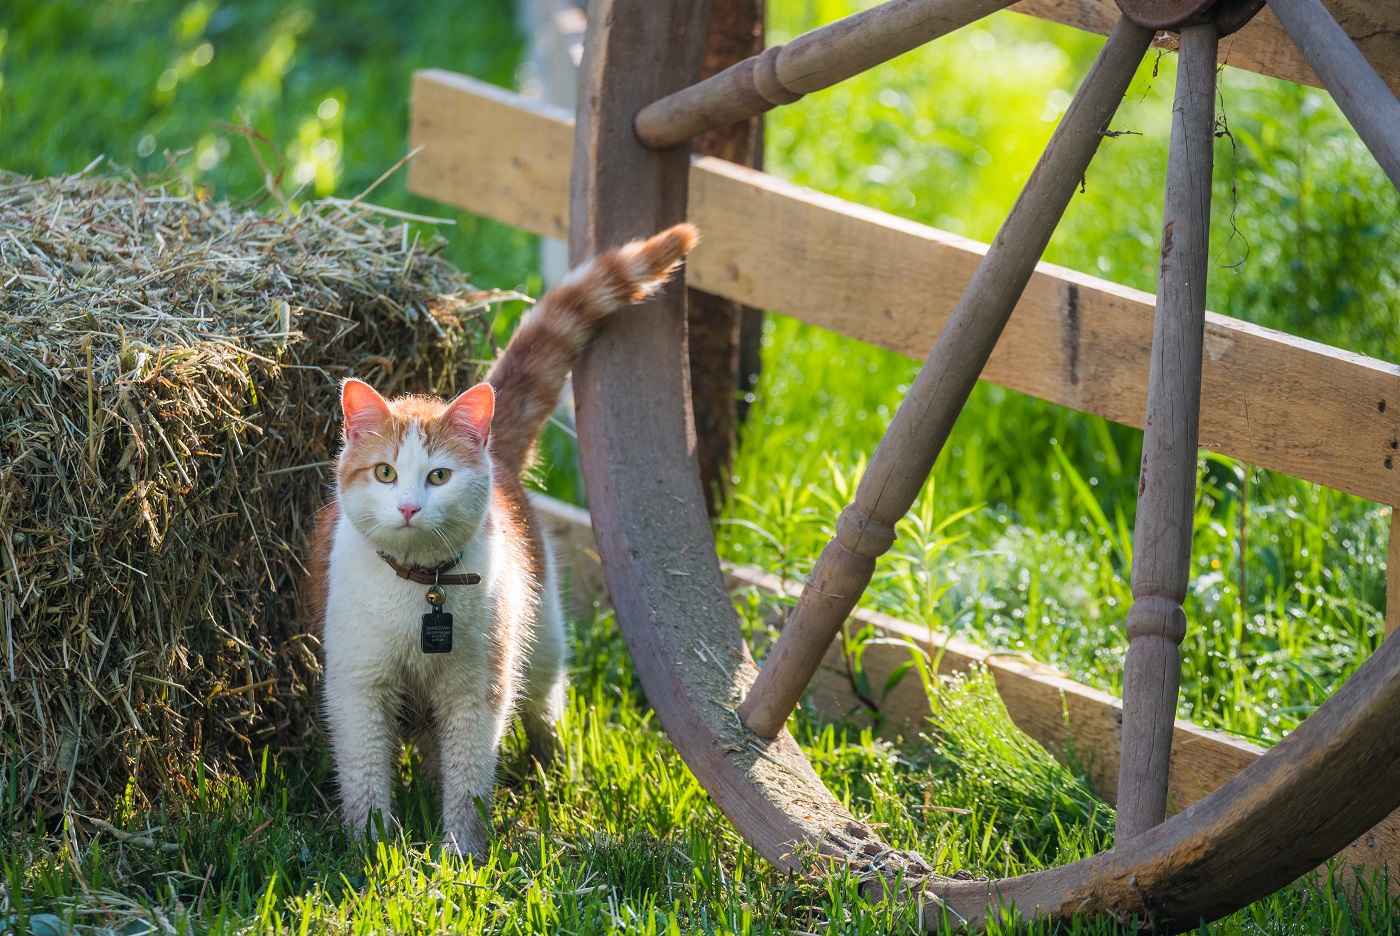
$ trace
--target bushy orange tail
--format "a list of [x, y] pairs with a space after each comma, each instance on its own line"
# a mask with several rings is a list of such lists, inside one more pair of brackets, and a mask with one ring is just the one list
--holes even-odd
[[645, 241], [635, 241], [601, 255], [573, 270], [524, 315], [509, 343], [485, 379], [497, 391], [490, 450], [498, 476], [517, 476], [529, 465], [535, 443], [557, 401], [565, 379], [583, 349], [604, 319], [623, 305], [643, 299], [664, 283], [698, 241], [698, 232], [691, 224], [679, 224]]

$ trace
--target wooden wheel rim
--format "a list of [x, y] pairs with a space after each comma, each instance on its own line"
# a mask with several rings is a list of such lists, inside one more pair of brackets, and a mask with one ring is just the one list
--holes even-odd
[[[830, 796], [785, 731], [765, 745], [743, 730], [733, 712], [756, 675], [722, 582], [694, 464], [684, 353], [683, 294], [677, 284], [642, 309], [618, 316], [588, 353], [576, 373], [581, 452], [600, 552], [625, 637], [650, 700], [672, 741], [715, 801], [751, 844], [778, 867], [810, 867], [811, 852], [859, 862], [889, 850]], [[1121, 846], [1070, 865], [1013, 879], [987, 882], [927, 882], [957, 920], [976, 926], [1012, 913], [1055, 920], [1090, 912], [1135, 917], [1165, 929], [1182, 929], [1224, 915], [1276, 889], [1320, 863], [1400, 804], [1400, 650], [1388, 640], [1335, 695], [1285, 740], [1211, 796]], [[632, 136], [631, 119], [643, 106], [695, 81], [705, 10], [704, 0], [681, 0], [669, 6], [638, 0], [610, 0], [590, 16], [575, 147], [570, 232], [573, 259], [684, 219], [687, 162], [683, 147], [653, 154]], [[657, 59], [647, 54], [661, 42], [675, 54]], [[619, 190], [636, 193], [632, 199], [607, 198]], [[639, 439], [628, 430], [649, 427]]]

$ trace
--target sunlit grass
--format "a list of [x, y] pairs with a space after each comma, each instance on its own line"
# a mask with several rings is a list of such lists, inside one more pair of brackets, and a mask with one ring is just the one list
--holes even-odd
[[[511, 741], [495, 816], [496, 837], [487, 860], [475, 864], [441, 856], [433, 792], [412, 783], [413, 762], [406, 762], [399, 808], [405, 817], [403, 838], [365, 846], [340, 832], [326, 799], [327, 764], [263, 754], [249, 780], [199, 781], [188, 801], [113, 817], [120, 829], [145, 841], [122, 841], [76, 816], [70, 829], [16, 828], [0, 839], [0, 927], [22, 932], [253, 932], [674, 933], [908, 933], [916, 931], [916, 908], [866, 903], [849, 877], [790, 878], [774, 870], [744, 845], [675, 753], [641, 700], [620, 635], [607, 616], [579, 622], [575, 651], [576, 667], [559, 764], [541, 772], [523, 758], [517, 738]], [[936, 729], [904, 746], [893, 746], [856, 727], [798, 718], [793, 728], [816, 769], [838, 797], [897, 846], [917, 850], [943, 873], [1018, 875], [1084, 857], [1109, 845], [1113, 816], [1084, 785], [1012, 726], [986, 675], [933, 684]], [[1386, 932], [1395, 906], [1371, 893], [1354, 908], [1331, 898], [1333, 883], [1295, 885], [1212, 928], [1217, 933], [1264, 932]], [[1112, 924], [1076, 925], [1078, 932], [1118, 933]]]

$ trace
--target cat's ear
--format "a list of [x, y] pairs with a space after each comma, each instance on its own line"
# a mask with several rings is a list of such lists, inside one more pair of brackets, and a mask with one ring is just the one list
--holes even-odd
[[451, 402], [443, 416], [456, 432], [466, 437], [478, 446], [485, 447], [490, 433], [492, 417], [494, 413], [495, 391], [491, 384], [482, 383], [462, 393]]
[[358, 379], [348, 378], [342, 384], [341, 402], [345, 418], [345, 433], [347, 441], [352, 443], [367, 435], [376, 435], [382, 432], [391, 418], [387, 401], [368, 384]]

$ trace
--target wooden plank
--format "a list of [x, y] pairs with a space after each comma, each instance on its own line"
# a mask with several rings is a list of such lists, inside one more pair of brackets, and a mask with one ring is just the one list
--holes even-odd
[[[938, 662], [937, 671], [943, 675], [963, 674], [981, 665], [993, 675], [998, 693], [1014, 724], [1064, 764], [1084, 771], [1094, 791], [1108, 803], [1117, 805], [1122, 724], [1122, 702], [1114, 695], [1077, 682], [1050, 667], [1019, 656], [994, 653], [954, 637], [867, 609], [856, 609], [847, 626], [853, 630], [869, 627], [879, 642], [866, 646], [862, 663], [869, 685], [879, 687], [915, 653]], [[859, 716], [873, 701], [878, 707], [877, 729], [883, 736], [894, 738], [923, 730], [930, 715], [928, 700], [916, 674], [911, 671], [888, 692], [877, 690], [877, 699], [862, 700], [853, 687], [839, 640], [832, 645], [811, 688], [812, 701], [826, 718]], [[1168, 791], [1173, 813], [1203, 798], [1262, 755], [1264, 748], [1175, 719]], [[742, 568], [726, 567], [726, 579], [734, 591], [750, 588], [766, 594], [777, 594], [776, 578]], [[795, 598], [796, 589], [789, 584], [780, 593]]]
[[[692, 217], [708, 238], [691, 263], [692, 283], [709, 291], [744, 296], [747, 302], [914, 357], [926, 356], [985, 249], [983, 245], [764, 176], [717, 164], [701, 164], [693, 177]], [[1208, 312], [1203, 375], [1200, 444], [1209, 449], [1383, 503], [1400, 501], [1400, 473], [1385, 467], [1390, 442], [1400, 430], [1400, 367]], [[1153, 311], [1153, 296], [1041, 262], [981, 378], [1022, 392], [1139, 428], [1143, 424]]]
[[[853, 631], [870, 627], [875, 641], [864, 648], [863, 665], [870, 686], [883, 688], [892, 674], [915, 654], [936, 662], [938, 674], [968, 673], [980, 664], [994, 676], [997, 692], [1016, 726], [1073, 769], [1083, 769], [1093, 790], [1110, 804], [1116, 804], [1122, 729], [1122, 702], [1112, 694], [1074, 681], [1062, 673], [1021, 656], [993, 653], [962, 639], [871, 610], [857, 608], [847, 624]], [[877, 699], [861, 700], [852, 684], [840, 640], [831, 645], [810, 688], [810, 698], [824, 717], [867, 719], [872, 701], [878, 708], [877, 732], [887, 738], [911, 737], [925, 730], [930, 713], [929, 702], [918, 676], [910, 671], [887, 692], [877, 690]], [[1178, 812], [1205, 798], [1259, 758], [1267, 749], [1177, 718], [1174, 725], [1168, 791], [1169, 812]], [[565, 531], [569, 542], [578, 545], [575, 582], [600, 582], [587, 512], [543, 495], [535, 495], [535, 505], [548, 530]], [[1400, 867], [1400, 813], [1394, 813], [1339, 853], [1343, 863], [1367, 868]], [[795, 600], [800, 593], [799, 583], [751, 568], [725, 564], [725, 586], [735, 595], [752, 591], [769, 598]], [[583, 597], [606, 602], [605, 591]], [[1400, 893], [1400, 877], [1392, 880], [1392, 889]]]
[[415, 72], [410, 121], [410, 147], [425, 144], [428, 148], [409, 164], [409, 189], [548, 238], [568, 239], [569, 187], [573, 139], [572, 112], [518, 95], [487, 83], [440, 69]]
[[[1218, 60], [1226, 64], [1290, 81], [1321, 87], [1321, 82], [1285, 32], [1274, 13], [1266, 6], [1248, 25], [1222, 41]], [[1393, 91], [1400, 95], [1400, 4], [1370, 0], [1324, 0], [1324, 4]], [[1025, 14], [1106, 35], [1120, 16], [1115, 0], [1022, 0], [1009, 9]]]
[[[915, 357], [925, 357], [985, 250], [985, 245], [712, 159], [701, 159], [691, 174], [691, 215], [705, 238], [688, 265], [689, 285]], [[1400, 505], [1400, 458], [1389, 446], [1400, 433], [1400, 367], [1218, 315], [1207, 313], [1200, 435], [1202, 447], [1382, 503]], [[466, 77], [421, 71], [415, 81], [411, 140], [426, 147], [409, 168], [412, 191], [539, 233], [563, 237], [572, 126], [567, 112], [541, 107]], [[1140, 428], [1144, 414], [1153, 312], [1153, 296], [1041, 262], [981, 378], [1054, 402]]]

